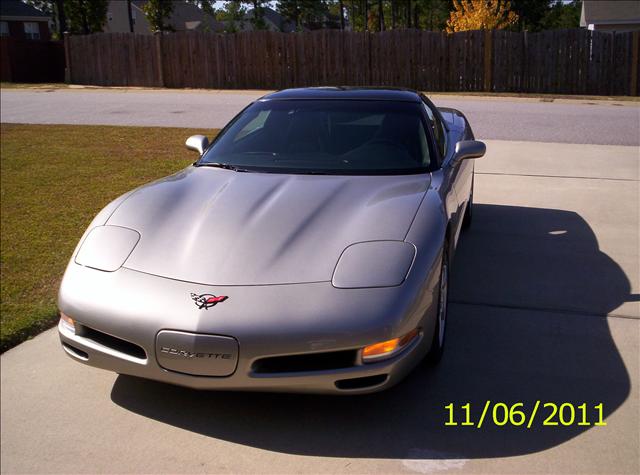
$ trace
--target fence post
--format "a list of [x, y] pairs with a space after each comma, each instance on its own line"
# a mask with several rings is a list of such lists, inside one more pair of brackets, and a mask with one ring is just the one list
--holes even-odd
[[634, 31], [632, 37], [632, 54], [631, 73], [630, 96], [637, 96], [638, 94], [637, 86], [638, 82], [638, 65], [639, 61], [640, 35], [640, 31]]
[[365, 37], [365, 41], [367, 52], [366, 75], [366, 86], [372, 86], [372, 68], [371, 39], [371, 35], [367, 28], [364, 32]]
[[70, 47], [69, 32], [64, 32], [63, 35], [64, 40], [65, 62], [65, 83], [71, 83], [71, 72], [70, 51]]
[[158, 75], [159, 87], [165, 87], [164, 76], [163, 71], [162, 48], [162, 32], [155, 32], [155, 44], [156, 54], [158, 66]]
[[484, 92], [491, 92], [492, 88], [492, 71], [493, 67], [492, 42], [492, 30], [485, 30], [484, 33]]

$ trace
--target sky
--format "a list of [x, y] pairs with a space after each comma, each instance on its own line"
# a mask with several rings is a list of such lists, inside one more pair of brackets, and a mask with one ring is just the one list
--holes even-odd
[[[223, 8], [226, 2], [221, 0], [219, 0], [215, 2], [215, 7], [216, 9]], [[275, 7], [276, 1], [270, 1], [268, 2], [272, 8]]]

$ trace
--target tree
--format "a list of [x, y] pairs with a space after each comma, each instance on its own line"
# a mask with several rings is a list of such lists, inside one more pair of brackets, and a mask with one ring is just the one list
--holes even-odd
[[129, 27], [130, 33], [134, 33], [134, 24], [132, 14], [132, 7], [131, 0], [127, 0], [127, 14]]
[[[216, 4], [216, 0], [184, 0], [188, 3], [192, 3], [201, 9], [205, 13], [214, 17], [216, 16], [216, 10], [215, 6]], [[229, 2], [225, 2], [225, 4], [229, 3]]]
[[518, 16], [518, 20], [515, 26], [518, 30], [535, 31], [543, 30], [542, 22], [544, 18], [549, 10], [549, 0], [511, 0], [511, 8]]
[[370, 31], [383, 31], [386, 29], [385, 22], [385, 2], [382, 0], [374, 0], [373, 5], [365, 5], [366, 9], [367, 23], [367, 29]]
[[369, 0], [364, 0], [364, 12], [363, 16], [364, 22], [364, 27], [365, 31], [369, 30], [370, 15], [369, 14]]
[[419, 19], [415, 27], [433, 31], [443, 30], [449, 17], [449, 13], [452, 8], [452, 0], [419, 0], [417, 7], [420, 11]]
[[[313, 30], [327, 27], [327, 19], [329, 16], [329, 6], [326, 0], [279, 0], [276, 7], [278, 11], [285, 19], [294, 23], [297, 31], [299, 31], [305, 28]], [[335, 27], [333, 24], [329, 26]]]
[[446, 29], [448, 33], [471, 30], [481, 30], [503, 29], [512, 26], [517, 22], [518, 18], [517, 14], [510, 10], [510, 2], [503, 0], [454, 0], [454, 10], [450, 14]]
[[295, 26], [295, 31], [300, 31], [302, 27], [301, 28], [302, 0], [279, 0], [276, 6], [277, 11], [282, 15], [285, 20], [292, 22]]
[[64, 10], [68, 23], [68, 31], [76, 34], [81, 33], [85, 34], [101, 32], [106, 20], [108, 5], [108, 0], [64, 0]]
[[432, 30], [440, 30], [444, 28], [452, 6], [452, 0], [350, 0], [344, 3], [347, 17], [351, 28], [355, 31], [362, 31], [366, 29], [378, 31], [401, 28], [426, 28]]
[[581, 1], [573, 1], [570, 3], [565, 3], [561, 1], [556, 1], [546, 13], [541, 22], [541, 29], [559, 29], [578, 28], [580, 23], [581, 5]]
[[68, 27], [67, 28], [67, 23], [64, 4], [64, 0], [55, 0], [55, 7], [54, 9], [57, 15], [58, 33], [61, 34], [67, 31]]
[[141, 7], [149, 24], [151, 31], [154, 32], [171, 31], [172, 27], [164, 21], [169, 19], [173, 10], [173, 2], [170, 0], [149, 0]]
[[252, 8], [252, 15], [251, 22], [255, 30], [262, 30], [266, 29], [266, 23], [264, 19], [264, 8], [265, 0], [243, 0], [243, 3], [251, 4]]
[[224, 7], [216, 11], [215, 16], [217, 20], [223, 22], [225, 25], [225, 32], [234, 33], [239, 30], [238, 25], [243, 19], [246, 13], [246, 9], [239, 0], [229, 1], [225, 2]]
[[305, 0], [305, 4], [306, 6], [303, 12], [303, 17], [304, 25], [309, 29], [334, 28], [339, 28], [341, 25], [337, 18], [337, 15], [332, 16], [329, 8], [330, 6], [328, 0]]
[[362, 12], [362, 8], [363, 4], [360, 0], [349, 0], [349, 2], [346, 6], [346, 16], [348, 20], [349, 24], [351, 30], [356, 31], [361, 31], [364, 29], [364, 25]]
[[384, 15], [383, 2], [382, 0], [378, 0], [378, 30], [380, 31], [384, 31], [385, 29]]
[[397, 2], [392, 0], [391, 3], [391, 13], [392, 29], [396, 29], [397, 15]]

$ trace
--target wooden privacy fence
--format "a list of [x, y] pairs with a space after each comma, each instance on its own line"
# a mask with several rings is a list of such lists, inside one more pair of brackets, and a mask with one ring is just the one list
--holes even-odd
[[0, 81], [33, 83], [38, 82], [64, 82], [65, 63], [64, 48], [61, 41], [52, 41], [17, 39], [3, 36], [0, 40]]
[[282, 33], [262, 31], [225, 34], [199, 32], [177, 33], [154, 36], [118, 33], [66, 37], [65, 41], [69, 78], [72, 83], [112, 86], [144, 86], [237, 89], [245, 88], [278, 89], [289, 87], [343, 85], [399, 86], [429, 91], [477, 91], [612, 95], [638, 95], [640, 84], [638, 72], [640, 37], [638, 32], [615, 33], [578, 29], [540, 32], [474, 31], [451, 34], [412, 30], [400, 30], [376, 33], [327, 30], [299, 33]]

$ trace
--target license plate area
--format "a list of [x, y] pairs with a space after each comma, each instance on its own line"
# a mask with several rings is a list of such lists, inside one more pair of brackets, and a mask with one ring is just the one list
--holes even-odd
[[213, 376], [220, 377], [229, 376], [235, 372], [238, 361], [238, 343], [234, 338], [225, 336], [201, 334], [168, 330], [163, 330], [158, 333], [156, 340], [156, 357], [159, 365], [167, 370], [198, 376]]

